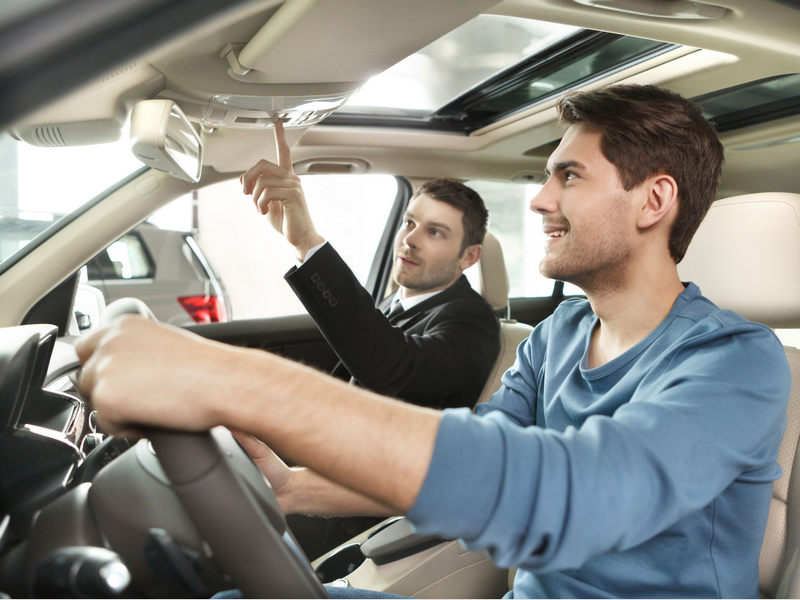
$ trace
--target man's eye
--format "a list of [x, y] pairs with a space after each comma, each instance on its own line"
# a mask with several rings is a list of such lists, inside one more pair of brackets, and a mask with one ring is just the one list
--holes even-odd
[[569, 181], [577, 177], [577, 176], [574, 172], [570, 171], [565, 171], [564, 173], [564, 177], [565, 181]]
[[405, 220], [403, 223], [403, 227], [407, 227], [406, 228], [413, 226], [413, 225], [412, 221], [408, 220]]
[[437, 230], [433, 229], [435, 230], [431, 230], [431, 235], [435, 237], [442, 237], [442, 235], [443, 235], [441, 231]]

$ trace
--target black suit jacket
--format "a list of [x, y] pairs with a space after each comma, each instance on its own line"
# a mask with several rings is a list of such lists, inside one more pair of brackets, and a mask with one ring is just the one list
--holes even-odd
[[500, 331], [498, 319], [490, 305], [472, 289], [464, 276], [448, 288], [395, 317], [392, 324], [383, 312], [388, 306], [389, 299], [384, 300], [377, 309], [373, 299], [329, 243], [318, 250], [300, 269], [292, 268], [285, 277], [349, 372], [365, 388], [419, 405], [440, 408], [474, 406], [500, 350]]

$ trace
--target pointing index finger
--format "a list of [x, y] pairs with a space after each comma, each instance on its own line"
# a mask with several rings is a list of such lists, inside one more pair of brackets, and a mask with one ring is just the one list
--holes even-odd
[[279, 164], [279, 166], [285, 169], [291, 173], [294, 173], [293, 169], [290, 149], [286, 140], [284, 127], [282, 121], [277, 120], [274, 127], [277, 153]]

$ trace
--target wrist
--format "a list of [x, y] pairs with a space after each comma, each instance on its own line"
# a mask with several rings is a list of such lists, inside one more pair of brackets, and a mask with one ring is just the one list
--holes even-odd
[[326, 241], [322, 236], [315, 232], [308, 236], [300, 243], [295, 245], [296, 259], [301, 263], [305, 261], [306, 256], [310, 250], [318, 246]]

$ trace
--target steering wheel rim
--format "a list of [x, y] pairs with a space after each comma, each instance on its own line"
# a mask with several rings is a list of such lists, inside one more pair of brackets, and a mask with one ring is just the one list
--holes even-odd
[[[328, 598], [324, 588], [294, 540], [271, 486], [252, 460], [224, 427], [209, 431], [192, 433], [155, 428], [144, 428], [145, 434], [183, 507], [203, 540], [207, 543], [219, 568], [230, 576], [245, 597]], [[137, 314], [155, 321], [154, 315], [140, 299], [127, 298], [110, 303], [103, 314], [103, 323], [109, 323], [125, 314]]]

